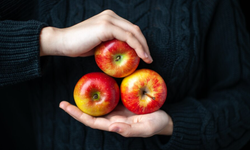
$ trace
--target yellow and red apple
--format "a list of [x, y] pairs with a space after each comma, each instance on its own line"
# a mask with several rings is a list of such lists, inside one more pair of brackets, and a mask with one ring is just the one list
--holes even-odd
[[73, 96], [76, 104], [79, 109], [88, 114], [94, 116], [101, 116], [107, 114], [113, 110], [117, 105], [119, 101], [120, 95], [119, 87], [115, 80], [111, 77], [101, 72], [92, 72], [82, 76], [76, 84], [74, 90]]
[[121, 98], [122, 102], [127, 109], [134, 113], [139, 114], [144, 114], [153, 112], [161, 108], [165, 101], [167, 96], [167, 87], [163, 78], [156, 72], [152, 70], [148, 69], [140, 69], [128, 76], [123, 79], [120, 88], [121, 94]]
[[95, 52], [95, 60], [99, 68], [104, 72], [109, 75], [113, 77], [120, 78], [127, 76], [135, 71], [139, 64], [140, 60], [134, 49], [129, 46], [126, 42], [120, 41], [116, 39], [112, 39], [114, 40], [107, 41], [102, 43], [96, 47]]

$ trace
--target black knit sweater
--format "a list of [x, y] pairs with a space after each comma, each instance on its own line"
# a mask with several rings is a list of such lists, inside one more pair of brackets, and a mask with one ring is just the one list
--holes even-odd
[[[44, 149], [49, 150], [54, 149], [63, 150], [69, 149], [76, 150], [84, 149], [88, 150], [99, 149], [113, 150], [122, 149], [134, 150], [177, 149], [181, 150], [186, 149], [229, 149], [233, 150], [240, 149], [250, 138], [250, 53], [249, 36], [246, 31], [243, 16], [236, 0], [194, 0], [190, 1], [182, 0], [168, 0], [164, 1], [158, 0], [135, 0], [131, 1], [119, 0], [88, 0], [84, 1], [78, 0], [39, 0], [35, 1], [21, 0], [2, 0], [0, 4], [0, 86], [1, 103], [7, 101], [17, 103], [21, 100], [26, 104], [30, 103], [33, 122], [38, 149]], [[73, 89], [78, 79], [87, 72], [100, 71], [95, 62], [93, 57], [79, 58], [57, 57], [46, 57], [39, 59], [39, 33], [44, 26], [65, 27], [73, 25], [101, 12], [106, 9], [110, 9], [140, 27], [147, 40], [154, 62], [150, 65], [141, 61], [138, 68], [149, 68], [158, 72], [164, 79], [168, 87], [168, 95], [166, 103], [162, 107], [173, 119], [174, 127], [173, 136], [160, 136], [156, 135], [149, 138], [125, 138], [117, 134], [93, 129], [85, 126], [72, 118], [58, 107], [60, 101], [66, 100], [74, 104], [73, 95]], [[13, 94], [15, 89], [21, 89], [21, 94]], [[22, 108], [14, 108], [22, 112]], [[43, 59], [47, 59], [44, 64]]]

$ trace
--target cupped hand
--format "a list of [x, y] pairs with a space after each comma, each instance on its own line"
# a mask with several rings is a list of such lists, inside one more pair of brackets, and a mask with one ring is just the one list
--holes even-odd
[[105, 10], [105, 11], [75, 25], [70, 27], [61, 29], [53, 27], [46, 27], [42, 29], [40, 36], [40, 56], [51, 55], [58, 55], [74, 57], [82, 56], [86, 56], [93, 55], [94, 53], [93, 49], [102, 42], [113, 39], [116, 39], [127, 42], [132, 48], [134, 48], [139, 57], [143, 59], [147, 63], [151, 63], [152, 59], [149, 50], [146, 40], [138, 26], [133, 24], [127, 20], [122, 18], [110, 10]]
[[88, 115], [84, 113], [77, 107], [63, 100], [60, 104], [60, 108], [61, 108], [70, 115], [77, 120], [82, 123], [92, 128], [106, 131], [115, 132], [125, 137], [149, 137], [157, 134], [166, 135], [172, 135], [173, 129], [173, 123], [171, 117], [163, 111], [161, 110], [148, 114], [138, 115], [131, 112], [122, 105], [120, 103], [113, 111], [107, 115], [100, 117], [95, 117]]

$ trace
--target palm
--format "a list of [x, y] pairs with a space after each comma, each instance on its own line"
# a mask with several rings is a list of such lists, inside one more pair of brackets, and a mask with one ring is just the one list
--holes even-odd
[[109, 114], [105, 116], [101, 117], [93, 117], [88, 115], [84, 113], [79, 109], [75, 106], [70, 104], [67, 102], [62, 102], [60, 105], [62, 109], [63, 109], [69, 114], [77, 120], [88, 126], [92, 128], [108, 131], [111, 131], [116, 132], [126, 137], [147, 137], [151, 136], [155, 134], [159, 134], [167, 125], [171, 119], [164, 111], [160, 110], [157, 111], [149, 114], [138, 115], [133, 113], [128, 110], [122, 105], [118, 105], [115, 110], [114, 110]]
[[157, 111], [149, 114], [138, 115], [131, 112], [122, 105], [119, 105], [115, 110], [105, 117], [110, 123], [110, 128], [115, 128], [115, 126], [121, 126], [122, 130], [128, 130], [122, 135], [127, 136], [136, 136], [140, 135], [142, 137], [146, 137], [151, 136], [159, 132], [164, 128], [164, 126], [167, 122], [168, 121], [163, 119], [166, 118], [166, 114], [164, 111], [160, 110]]

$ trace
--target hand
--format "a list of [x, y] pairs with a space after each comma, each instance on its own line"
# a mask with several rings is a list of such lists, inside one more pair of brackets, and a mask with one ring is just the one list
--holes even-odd
[[137, 115], [131, 112], [122, 105], [118, 105], [115, 110], [114, 110], [109, 114], [105, 116], [101, 117], [93, 117], [84, 113], [77, 107], [65, 101], [60, 102], [60, 107], [70, 115], [80, 122], [92, 128], [107, 131], [115, 132], [125, 137], [148, 137], [152, 136], [156, 134], [167, 135], [172, 135], [173, 129], [173, 123], [171, 117], [164, 112], [165, 111], [159, 110], [157, 111], [149, 114]]
[[143, 59], [147, 63], [151, 63], [152, 61], [146, 40], [141, 31], [139, 27], [124, 19], [119, 16], [110, 10], [106, 10], [101, 13], [73, 26], [66, 28], [61, 29], [52, 27], [46, 27], [42, 29], [40, 36], [40, 56], [51, 55], [58, 55], [74, 57], [82, 56], [86, 56], [93, 55], [94, 53], [93, 49], [102, 42], [116, 38], [116, 39], [127, 42], [132, 48], [134, 48], [139, 57]]

